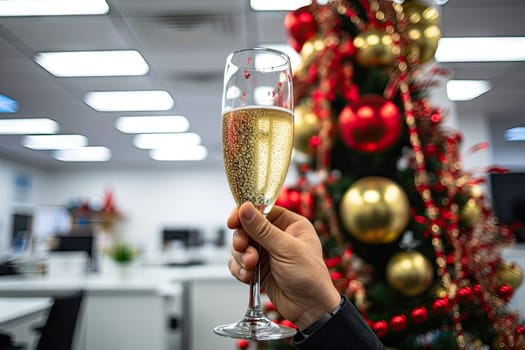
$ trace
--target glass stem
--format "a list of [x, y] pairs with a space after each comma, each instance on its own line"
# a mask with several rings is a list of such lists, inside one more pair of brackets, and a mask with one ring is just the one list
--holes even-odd
[[246, 318], [256, 318], [263, 317], [263, 315], [260, 303], [261, 296], [260, 295], [260, 279], [261, 267], [260, 260], [262, 249], [258, 243], [252, 242], [255, 247], [257, 251], [259, 256], [259, 260], [256, 265], [252, 279], [250, 282], [250, 294], [248, 308], [246, 312]]

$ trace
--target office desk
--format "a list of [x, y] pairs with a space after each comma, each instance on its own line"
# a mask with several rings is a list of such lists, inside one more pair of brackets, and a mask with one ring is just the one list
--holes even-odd
[[[244, 313], [248, 296], [248, 287], [238, 282], [232, 277], [225, 263], [220, 265], [207, 265], [171, 268], [152, 266], [137, 266], [124, 277], [117, 274], [97, 274], [76, 278], [61, 279], [55, 278], [0, 277], [0, 296], [17, 296], [32, 297], [51, 296], [68, 293], [82, 288], [85, 293], [82, 317], [79, 326], [79, 333], [73, 350], [113, 350], [117, 349], [138, 350], [149, 349], [168, 350], [199, 350], [203, 349], [230, 350], [235, 348], [235, 340], [214, 335], [211, 329], [217, 324], [238, 320]], [[172, 318], [178, 320], [179, 326], [176, 330], [170, 327]]]
[[14, 339], [14, 343], [26, 345], [28, 349], [33, 349], [38, 338], [38, 333], [34, 332], [33, 328], [43, 324], [46, 320], [48, 312], [53, 302], [52, 298], [26, 298], [8, 297], [6, 298], [0, 298], [0, 331], [11, 335]]

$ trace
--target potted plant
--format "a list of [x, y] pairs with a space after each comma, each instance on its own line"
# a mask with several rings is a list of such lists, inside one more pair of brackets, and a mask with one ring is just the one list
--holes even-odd
[[137, 255], [137, 251], [129, 244], [125, 242], [121, 241], [117, 241], [110, 246], [107, 252], [107, 254], [111, 259], [118, 267], [122, 276], [125, 277], [128, 273], [129, 267]]

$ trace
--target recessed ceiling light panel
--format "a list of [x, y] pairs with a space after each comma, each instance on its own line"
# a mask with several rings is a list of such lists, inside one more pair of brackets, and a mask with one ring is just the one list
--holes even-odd
[[440, 38], [435, 57], [436, 61], [441, 62], [487, 62], [510, 61], [525, 61], [525, 37], [457, 37], [455, 38]]
[[12, 113], [17, 111], [18, 109], [18, 102], [4, 95], [0, 95], [0, 113]]
[[205, 159], [207, 156], [207, 150], [204, 146], [200, 145], [193, 145], [193, 146], [165, 149], [167, 148], [158, 149], [154, 149], [150, 151], [150, 157], [155, 160], [160, 161], [197, 161]]
[[134, 141], [134, 145], [139, 148], [144, 149], [157, 149], [161, 148], [165, 149], [184, 148], [188, 146], [193, 146], [201, 144], [201, 138], [198, 134], [194, 133], [172, 133], [170, 134], [139, 134], [135, 136]]
[[147, 74], [149, 70], [149, 66], [139, 52], [135, 50], [119, 50], [115, 51], [84, 51], [62, 52], [42, 52], [35, 54], [34, 61], [53, 75], [59, 77], [77, 77], [100, 76], [138, 76]]
[[0, 134], [54, 134], [58, 132], [59, 126], [57, 122], [48, 118], [23, 118], [19, 119], [0, 119]]
[[478, 97], [483, 94], [487, 92], [491, 89], [491, 85], [489, 81], [481, 80], [450, 80], [447, 82], [446, 89], [448, 98], [453, 101], [468, 101]]
[[186, 132], [189, 128], [189, 122], [186, 117], [174, 115], [172, 116], [125, 116], [118, 118], [115, 124], [115, 127], [122, 132], [127, 133], [161, 133]]
[[84, 102], [97, 111], [105, 112], [126, 111], [162, 111], [171, 109], [174, 105], [173, 99], [167, 91], [159, 90], [151, 90], [147, 91], [99, 91], [87, 93], [84, 98]]
[[250, 6], [252, 10], [259, 11], [292, 11], [304, 6], [309, 5], [313, 2], [310, 0], [290, 0], [286, 1], [278, 0], [250, 0]]
[[105, 14], [109, 12], [109, 6], [105, 0], [2, 0], [0, 3], [0, 16], [47, 16], [70, 15], [92, 15]]
[[71, 134], [69, 135], [27, 135], [23, 137], [21, 142], [23, 146], [35, 150], [48, 150], [69, 149], [82, 147], [87, 145], [87, 138], [82, 135], [75, 135]]
[[107, 147], [99, 146], [89, 146], [80, 148], [70, 149], [58, 150], [54, 152], [54, 158], [61, 161], [68, 162], [101, 162], [110, 160], [111, 156], [111, 151]]
[[506, 141], [525, 141], [525, 127], [515, 127], [506, 130], [504, 136]]

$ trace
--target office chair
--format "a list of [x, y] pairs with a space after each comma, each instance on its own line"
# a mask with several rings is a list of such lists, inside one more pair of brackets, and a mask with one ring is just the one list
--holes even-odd
[[24, 348], [25, 347], [15, 344], [13, 338], [10, 334], [6, 333], [0, 333], [0, 350], [23, 350]]
[[84, 291], [79, 291], [72, 294], [64, 296], [57, 296], [55, 297], [46, 322], [43, 326], [35, 329], [41, 334], [37, 344], [36, 350], [71, 350], [72, 348], [75, 332], [78, 321], [84, 295]]

